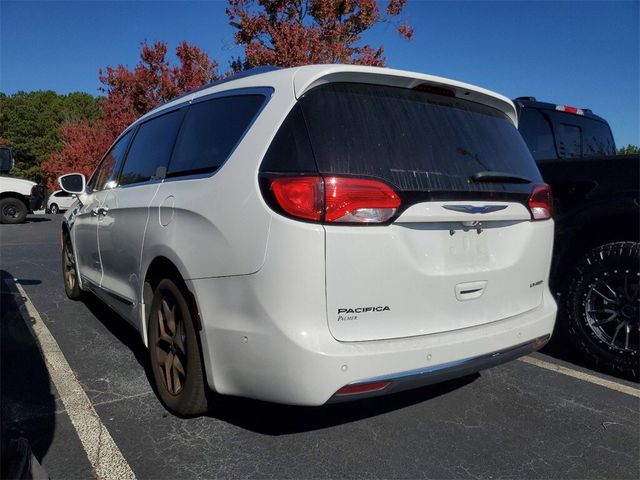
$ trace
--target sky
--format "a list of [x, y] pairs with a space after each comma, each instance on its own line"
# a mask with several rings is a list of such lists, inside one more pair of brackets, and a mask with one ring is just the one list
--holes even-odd
[[[640, 1], [447, 1], [409, 0], [401, 20], [408, 20], [415, 30], [413, 41], [406, 41], [397, 34], [393, 24], [385, 23], [366, 33], [362, 40], [375, 46], [384, 44], [387, 66], [447, 77], [485, 87], [509, 97], [534, 96], [539, 100], [591, 109], [610, 122], [617, 145], [640, 144], [640, 39]], [[98, 69], [121, 64], [132, 67], [137, 63], [141, 41], [164, 40], [172, 50], [183, 38], [200, 47], [220, 63], [222, 70], [228, 70], [229, 58], [243, 54], [233, 42], [233, 31], [225, 14], [226, 1], [16, 1], [0, 0], [0, 91], [9, 94], [19, 91], [52, 90], [62, 93], [78, 91], [99, 95]]]

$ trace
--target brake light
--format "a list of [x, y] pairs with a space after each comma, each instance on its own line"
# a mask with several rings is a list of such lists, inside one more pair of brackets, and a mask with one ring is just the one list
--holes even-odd
[[274, 179], [271, 183], [270, 188], [279, 207], [290, 215], [299, 218], [330, 223], [383, 223], [392, 218], [401, 204], [400, 196], [387, 184], [378, 180], [358, 178], [333, 176], [325, 178], [318, 176], [300, 176], [298, 177], [282, 177]]
[[534, 187], [528, 199], [528, 204], [533, 220], [542, 220], [551, 218], [552, 214], [552, 194], [550, 186], [546, 184], [541, 184]]
[[293, 216], [310, 220], [320, 221], [322, 217], [324, 200], [323, 199], [323, 181], [321, 177], [315, 176], [308, 177], [284, 177], [275, 179], [271, 184], [271, 188], [278, 203], [285, 212]]
[[575, 114], [582, 115], [584, 115], [584, 110], [575, 107], [560, 105], [556, 105], [555, 109], [558, 111]]
[[397, 193], [386, 184], [376, 180], [344, 177], [330, 177], [325, 179], [325, 221], [330, 222], [381, 223], [386, 221], [394, 215], [401, 202]]

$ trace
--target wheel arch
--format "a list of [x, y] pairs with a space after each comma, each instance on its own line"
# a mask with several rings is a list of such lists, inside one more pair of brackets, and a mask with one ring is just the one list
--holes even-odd
[[11, 191], [7, 192], [4, 192], [0, 193], [0, 200], [2, 200], [8, 198], [13, 198], [18, 200], [22, 202], [24, 205], [27, 211], [27, 213], [31, 212], [30, 202], [26, 196], [17, 192]]
[[170, 278], [177, 281], [179, 286], [187, 298], [194, 319], [196, 332], [199, 333], [202, 329], [196, 297], [187, 286], [185, 280], [184, 269], [179, 267], [179, 262], [176, 262], [164, 255], [156, 255], [149, 263], [145, 271], [144, 279], [142, 283], [141, 302], [145, 306], [143, 310], [144, 316], [142, 319], [143, 340], [146, 346], [148, 346], [148, 338], [149, 310], [153, 296], [153, 291], [161, 279], [165, 278]]

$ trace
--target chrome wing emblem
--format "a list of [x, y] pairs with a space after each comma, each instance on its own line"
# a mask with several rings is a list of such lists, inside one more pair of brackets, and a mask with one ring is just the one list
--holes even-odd
[[480, 206], [470, 205], [443, 205], [443, 208], [450, 210], [455, 211], [466, 213], [477, 214], [484, 214], [502, 210], [507, 208], [507, 205], [484, 205]]

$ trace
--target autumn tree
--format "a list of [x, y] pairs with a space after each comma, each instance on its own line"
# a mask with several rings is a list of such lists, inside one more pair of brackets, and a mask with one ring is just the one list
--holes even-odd
[[211, 60], [205, 52], [185, 41], [178, 45], [175, 52], [178, 64], [172, 64], [167, 57], [168, 48], [166, 43], [158, 41], [152, 44], [143, 43], [140, 48], [140, 59], [136, 66], [130, 70], [126, 66], [108, 67], [99, 71], [99, 79], [102, 85], [100, 89], [106, 96], [99, 101], [102, 116], [98, 119], [87, 119], [63, 124], [60, 129], [64, 145], [60, 151], [52, 154], [42, 167], [51, 185], [60, 174], [76, 171], [89, 175], [115, 138], [132, 122], [153, 108], [201, 85], [217, 79], [217, 62]]
[[390, 0], [382, 12], [376, 0], [228, 0], [229, 4], [226, 10], [231, 25], [236, 29], [234, 42], [244, 47], [244, 59], [237, 58], [232, 61], [232, 68], [236, 71], [262, 65], [288, 67], [307, 64], [330, 63], [348, 63], [378, 66], [385, 66], [384, 47], [361, 43], [363, 33], [381, 22], [394, 23], [399, 34], [409, 40], [413, 35], [413, 29], [408, 23], [397, 20], [405, 7], [406, 0]]
[[39, 181], [41, 176], [41, 163], [47, 160], [50, 154], [61, 149], [64, 142], [58, 128], [61, 124], [100, 117], [100, 110], [97, 99], [88, 94], [78, 92], [62, 95], [49, 91], [35, 91], [30, 93], [18, 92], [10, 95], [0, 94], [0, 142], [8, 145], [15, 151], [16, 163], [10, 175]]

